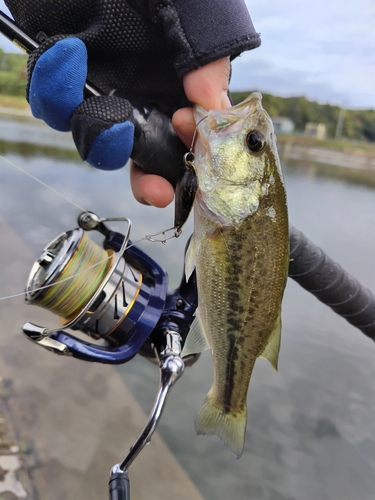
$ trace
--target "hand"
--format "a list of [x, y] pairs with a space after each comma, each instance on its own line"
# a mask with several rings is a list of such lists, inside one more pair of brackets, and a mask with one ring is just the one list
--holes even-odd
[[51, 127], [59, 131], [71, 131], [78, 151], [83, 159], [96, 168], [108, 170], [118, 169], [125, 165], [131, 153], [133, 146], [134, 125], [132, 121], [132, 108], [129, 102], [123, 99], [112, 96], [105, 96], [95, 97], [84, 100], [84, 86], [87, 76], [87, 50], [85, 45], [79, 38], [71, 37], [64, 38], [57, 36], [49, 39], [30, 55], [28, 66], [29, 82], [28, 80], [27, 96], [33, 115], [37, 118], [43, 119]]
[[[136, 0], [96, 0], [67, 2], [63, 0], [54, 0], [52, 10], [49, 0], [5, 0], [16, 22], [33, 38], [47, 35], [40, 48], [31, 53], [28, 63], [28, 96], [33, 113], [58, 130], [71, 130], [80, 156], [92, 165], [102, 169], [114, 169], [124, 165], [130, 153], [148, 172], [158, 173], [162, 178], [144, 174], [133, 166], [131, 175], [134, 194], [139, 201], [163, 207], [173, 200], [173, 190], [165, 178], [176, 184], [183, 168], [179, 146], [183, 152], [182, 143], [176, 143], [170, 120], [174, 113], [175, 128], [189, 148], [195, 127], [192, 110], [185, 107], [195, 103], [207, 109], [226, 107], [230, 105], [226, 95], [230, 71], [229, 58], [260, 45], [260, 39], [250, 19], [244, 0], [214, 0], [214, 13], [210, 2], [182, 2], [178, 0], [151, 0], [147, 2]], [[82, 85], [87, 75], [89, 81], [100, 90], [103, 96], [84, 100]], [[150, 147], [150, 131], [159, 131], [152, 138], [153, 142]], [[204, 29], [210, 20], [210, 31]], [[164, 115], [159, 126], [159, 114]], [[147, 114], [145, 123], [143, 111]]]
[[[186, 74], [183, 79], [184, 90], [186, 95], [190, 102], [200, 105], [206, 110], [215, 109], [221, 109], [232, 106], [228, 96], [228, 90], [230, 71], [230, 64], [229, 57], [216, 61]], [[147, 204], [162, 208], [172, 202], [174, 195], [174, 191], [170, 183], [161, 177], [153, 175], [147, 174], [132, 162], [131, 171], [131, 183], [134, 196], [140, 203]], [[178, 135], [188, 148], [190, 148], [194, 133], [195, 127], [195, 123], [192, 108], [183, 108], [176, 111], [172, 118], [172, 123]]]

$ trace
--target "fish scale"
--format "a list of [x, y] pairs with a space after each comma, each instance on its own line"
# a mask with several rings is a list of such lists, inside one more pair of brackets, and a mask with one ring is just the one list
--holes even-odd
[[[193, 351], [201, 335], [205, 338], [204, 343], [211, 348], [214, 372], [213, 384], [196, 419], [195, 427], [198, 434], [216, 434], [238, 458], [243, 452], [247, 417], [246, 399], [251, 375], [256, 359], [260, 356], [267, 358], [276, 369], [280, 341], [281, 303], [286, 282], [289, 259], [288, 219], [285, 190], [271, 120], [261, 106], [261, 94], [255, 93], [242, 103], [228, 110], [205, 112], [201, 108], [195, 111], [197, 124], [205, 113], [207, 117], [198, 127], [195, 167], [198, 175], [198, 189], [194, 205], [194, 233], [186, 256], [186, 269], [187, 277], [196, 268], [198, 292], [198, 317], [189, 336], [183, 354]], [[252, 153], [246, 142], [251, 133], [251, 146], [259, 136], [262, 141], [260, 150]]]

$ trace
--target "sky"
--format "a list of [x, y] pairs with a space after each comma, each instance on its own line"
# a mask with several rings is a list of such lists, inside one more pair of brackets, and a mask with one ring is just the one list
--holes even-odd
[[262, 42], [261, 48], [245, 53], [233, 64], [232, 90], [245, 90], [252, 89], [283, 96], [303, 95], [310, 99], [323, 103], [329, 103], [351, 108], [375, 108], [375, 0], [369, 0], [246, 0], [255, 28], [261, 34]]
[[[231, 85], [231, 90], [256, 90], [286, 97], [304, 95], [309, 99], [353, 109], [366, 108], [375, 109], [375, 0], [370, 0], [245, 0], [252, 18], [256, 30], [261, 34], [262, 44], [260, 48], [244, 53], [234, 61]], [[15, 47], [3, 37], [0, 37], [0, 47], [6, 50], [17, 51]], [[8, 12], [4, 5], [4, 1], [0, 0], [0, 8]]]

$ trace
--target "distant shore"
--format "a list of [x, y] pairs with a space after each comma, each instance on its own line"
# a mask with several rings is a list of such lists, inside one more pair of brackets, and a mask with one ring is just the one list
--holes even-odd
[[297, 135], [279, 135], [277, 143], [281, 162], [293, 168], [307, 170], [312, 175], [318, 174], [330, 177], [342, 179], [375, 187], [375, 144], [350, 141], [345, 140], [337, 141], [331, 140], [321, 141]]
[[28, 109], [31, 116], [30, 108], [28, 102], [27, 102], [25, 97], [21, 96], [16, 96], [6, 95], [0, 94], [0, 108], [9, 110], [10, 113], [13, 110], [21, 110], [25, 111], [25, 113]]
[[[289, 165], [299, 166], [303, 168], [315, 166], [315, 170], [331, 176], [346, 177], [351, 180], [368, 183], [375, 186], [375, 143], [333, 139], [319, 140], [295, 134], [277, 136], [278, 149], [282, 161], [287, 161]], [[28, 104], [24, 98], [4, 96], [0, 96], [0, 117], [17, 119], [35, 121], [36, 125], [44, 125], [42, 122], [33, 118]], [[51, 136], [53, 132], [59, 140], [55, 146], [59, 149], [66, 147], [71, 150], [72, 144], [68, 143], [62, 144], [60, 134], [50, 129]], [[36, 142], [36, 146], [42, 146]]]
[[343, 139], [339, 141], [328, 140], [323, 141], [302, 136], [296, 135], [278, 135], [278, 147], [280, 156], [290, 159], [297, 160], [311, 160], [317, 162], [351, 168], [375, 170], [375, 143], [370, 143], [350, 141]]

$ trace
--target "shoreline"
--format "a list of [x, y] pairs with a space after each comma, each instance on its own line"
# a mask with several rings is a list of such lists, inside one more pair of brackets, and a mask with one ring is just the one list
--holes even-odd
[[307, 170], [310, 176], [319, 175], [348, 181], [368, 186], [375, 187], [375, 144], [368, 143], [360, 144], [355, 143], [351, 144], [347, 141], [341, 141], [336, 149], [332, 145], [333, 141], [322, 141], [314, 140], [301, 136], [278, 136], [277, 144], [280, 157], [281, 163], [286, 163], [287, 168], [299, 170]]
[[28, 117], [33, 118], [31, 111], [29, 107], [22, 108], [18, 108], [2, 106], [0, 104], [0, 116], [4, 116], [3, 115], [7, 116], [20, 117], [18, 116], [24, 117]]
[[367, 152], [355, 150], [353, 144], [353, 151], [343, 150], [340, 148], [335, 149], [332, 147], [320, 146], [318, 141], [312, 144], [303, 144], [303, 136], [301, 141], [295, 138], [291, 140], [286, 140], [283, 138], [279, 138], [277, 143], [280, 156], [282, 158], [293, 160], [309, 161], [342, 167], [346, 167], [354, 169], [361, 169], [370, 170], [375, 172], [375, 144], [374, 151]]
[[[281, 162], [286, 161], [293, 168], [308, 168], [310, 172], [367, 184], [375, 186], [375, 143], [361, 143], [342, 140], [338, 141], [331, 140], [321, 141], [303, 136], [295, 135], [277, 135], [277, 144]], [[2, 152], [11, 151], [24, 151], [29, 155], [36, 154], [51, 155], [55, 154], [69, 158], [79, 160], [71, 135], [53, 130], [40, 120], [35, 119], [32, 115], [29, 107], [19, 108], [0, 106], [0, 120], [19, 122], [19, 134], [10, 133], [5, 129], [0, 131], [0, 140]], [[29, 135], [29, 126], [30, 127], [41, 132]]]

